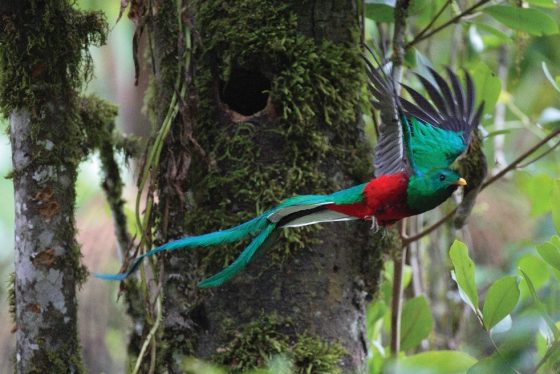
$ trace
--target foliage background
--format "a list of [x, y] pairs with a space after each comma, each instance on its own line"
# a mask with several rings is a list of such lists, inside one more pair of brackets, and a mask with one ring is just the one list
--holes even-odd
[[[492, 355], [494, 342], [513, 366], [521, 370], [531, 369], [545, 352], [547, 329], [532, 302], [528, 288], [517, 269], [521, 266], [533, 282], [539, 297], [554, 322], [560, 320], [560, 272], [546, 263], [537, 251], [537, 246], [557, 234], [553, 220], [553, 211], [560, 209], [560, 192], [554, 196], [560, 174], [560, 152], [553, 151], [538, 161], [511, 173], [482, 192], [467, 226], [458, 232], [445, 225], [420, 241], [414, 251], [414, 272], [408, 267], [405, 274], [406, 296], [411, 306], [405, 308], [403, 325], [407, 318], [418, 318], [425, 331], [415, 332], [419, 338], [403, 346], [407, 355], [428, 350], [455, 350], [465, 352], [478, 359]], [[483, 125], [486, 137], [485, 150], [490, 170], [495, 172], [560, 125], [560, 95], [547, 80], [542, 69], [542, 62], [546, 63], [553, 76], [560, 76], [560, 37], [557, 32], [542, 36], [541, 25], [532, 20], [510, 24], [497, 22], [490, 11], [449, 27], [417, 45], [407, 53], [406, 66], [413, 67], [426, 58], [439, 70], [444, 65], [459, 66], [470, 70], [488, 104]], [[140, 85], [135, 88], [131, 42], [134, 27], [125, 19], [115, 25], [120, 3], [96, 0], [80, 0], [78, 6], [89, 9], [102, 9], [113, 26], [108, 45], [92, 51], [96, 73], [87, 89], [119, 105], [119, 128], [126, 133], [147, 136], [150, 130], [141, 110], [148, 72], [142, 71]], [[80, 331], [86, 365], [91, 373], [116, 373], [125, 371], [127, 335], [131, 326], [122, 304], [116, 302], [116, 285], [89, 279], [80, 292]], [[475, 280], [482, 301], [491, 283], [508, 274], [515, 275], [521, 291], [520, 302], [513, 311], [511, 330], [494, 333], [495, 343], [478, 323], [474, 314], [462, 300], [450, 274], [449, 247], [456, 236], [465, 242], [476, 265]], [[77, 219], [84, 260], [89, 269], [97, 271], [115, 271], [119, 266], [110, 213], [99, 185], [99, 160], [93, 157], [82, 165], [78, 184]], [[368, 326], [373, 350], [372, 363], [388, 356], [389, 304], [391, 282], [389, 261], [380, 296], [370, 305]], [[0, 279], [7, 279], [13, 267], [13, 193], [11, 180], [1, 178], [0, 236]], [[365, 40], [382, 38], [373, 19], [382, 22], [385, 31], [389, 30], [393, 1], [370, 1], [366, 3]], [[413, 1], [409, 23], [409, 36], [418, 34], [447, 1]], [[10, 372], [15, 337], [4, 328], [0, 333], [0, 372]], [[523, 3], [552, 17], [557, 25], [560, 15], [555, 1], [538, 0]], [[8, 175], [11, 166], [8, 138], [3, 132], [0, 136], [0, 175]], [[4, 326], [9, 325], [7, 281], [0, 284], [0, 320]], [[475, 2], [458, 1], [448, 6], [435, 27]], [[128, 171], [125, 176], [127, 186], [125, 193], [130, 215], [136, 191], [132, 172]], [[451, 200], [439, 210], [426, 214], [418, 221], [421, 225], [433, 222], [455, 204]], [[364, 107], [366, 131], [371, 143], [376, 142], [371, 113]], [[408, 72], [403, 80], [416, 87], [418, 82]], [[515, 7], [519, 3], [494, 1], [488, 5], [500, 4]], [[370, 368], [373, 374], [381, 368], [373, 363]], [[191, 362], [193, 368], [200, 364]]]

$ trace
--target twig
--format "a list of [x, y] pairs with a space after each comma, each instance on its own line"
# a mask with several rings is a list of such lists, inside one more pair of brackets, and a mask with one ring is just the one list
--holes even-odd
[[[447, 0], [446, 2], [432, 19], [427, 26], [416, 35], [414, 39], [416, 39], [420, 38], [430, 29], [445, 10], [451, 3], [452, 0]], [[413, 40], [411, 43], [415, 42]]]
[[560, 145], [560, 141], [559, 141], [551, 147], [540, 155], [531, 160], [526, 162], [526, 163], [520, 164], [516, 167], [519, 168], [524, 168], [528, 166], [541, 159], [547, 155]]
[[518, 157], [505, 168], [498, 173], [491, 177], [485, 182], [483, 184], [481, 189], [485, 188], [506, 174], [510, 171], [518, 167], [521, 162], [532, 154], [538, 149], [545, 144], [551, 139], [555, 137], [560, 134], [560, 129], [557, 129], [551, 133], [525, 152]]
[[157, 311], [156, 318], [155, 322], [149, 332], [142, 346], [134, 368], [131, 374], [136, 374], [138, 373], [145, 354], [147, 349], [155, 335], [158, 329], [162, 319], [162, 314], [161, 295], [158, 295], [156, 303]]
[[408, 236], [403, 238], [403, 242], [402, 243], [403, 247], [407, 246], [411, 243], [418, 240], [434, 231], [448, 220], [456, 213], [457, 207], [453, 209], [438, 221], [422, 231], [412, 236]]
[[[531, 161], [523, 165], [519, 164], [524, 160], [545, 144], [550, 140], [560, 134], [560, 129], [557, 129], [544, 138], [518, 157], [506, 167], [496, 174], [488, 179], [481, 185], [481, 191], [490, 185], [510, 171], [529, 164], [545, 155], [542, 155]], [[403, 237], [402, 244], [405, 247], [412, 242], [416, 241], [429, 234], [443, 224], [448, 220], [453, 217], [457, 209], [457, 206], [446, 215], [438, 221], [422, 231], [421, 232], [409, 237]], [[552, 149], [556, 147], [557, 143]]]
[[472, 6], [446, 22], [442, 25], [423, 35], [418, 35], [410, 42], [405, 45], [404, 48], [407, 49], [420, 42], [428, 38], [449, 26], [460, 21], [464, 17], [469, 15], [475, 11], [479, 7], [489, 2], [491, 0], [482, 0]]

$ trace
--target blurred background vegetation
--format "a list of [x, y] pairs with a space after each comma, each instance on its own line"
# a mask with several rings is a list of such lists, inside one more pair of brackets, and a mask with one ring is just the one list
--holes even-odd
[[[558, 338], [553, 324], [560, 319], [560, 270], [541, 245], [548, 241], [560, 251], [560, 240], [555, 242], [554, 236], [560, 228], [560, 151], [553, 150], [537, 161], [515, 170], [482, 192], [467, 225], [459, 231], [444, 225], [415, 244], [410, 253], [410, 266], [405, 269], [405, 302], [402, 324], [411, 326], [402, 348], [406, 354], [439, 350], [461, 351], [477, 359], [488, 358], [479, 365], [495, 365], [492, 372], [528, 371], [534, 368]], [[407, 49], [405, 81], [416, 88], [420, 86], [410, 71], [423, 72], [422, 66], [429, 61], [438, 71], [445, 65], [467, 69], [474, 77], [478, 92], [487, 103], [483, 123], [486, 155], [490, 173], [496, 173], [523, 152], [560, 126], [560, 93], [552, 84], [560, 84], [560, 37], [558, 33], [559, 11], [554, 0], [528, 1], [490, 2], [471, 15]], [[150, 133], [148, 122], [141, 111], [148, 72], [141, 72], [139, 85], [135, 87], [132, 45], [133, 26], [126, 18], [117, 23], [119, 1], [81, 0], [76, 3], [80, 8], [104, 10], [112, 27], [107, 46], [92, 50], [96, 75], [86, 88], [119, 106], [118, 127], [124, 133], [147, 137]], [[116, 301], [117, 284], [105, 283], [90, 279], [79, 292], [80, 330], [86, 366], [91, 373], [118, 373], [125, 372], [127, 337], [132, 326], [121, 303]], [[81, 166], [77, 190], [77, 221], [84, 262], [91, 271], [112, 271], [120, 267], [109, 209], [100, 187], [99, 159], [92, 157]], [[480, 324], [475, 314], [463, 300], [450, 274], [449, 248], [456, 236], [467, 245], [476, 268], [474, 277], [481, 301], [495, 280], [513, 274], [520, 291], [519, 301], [511, 312], [511, 325], [502, 324], [488, 333]], [[368, 308], [368, 330], [372, 351], [370, 373], [379, 373], [389, 354], [388, 345], [392, 268], [388, 261], [381, 291]], [[428, 25], [441, 8], [445, 9], [430, 29], [436, 28], [477, 1], [414, 0], [410, 13], [407, 36], [409, 42]], [[13, 192], [11, 180], [1, 178], [0, 240], [0, 279], [6, 280], [13, 269]], [[385, 40], [391, 32], [394, 0], [365, 2], [364, 36], [367, 42]], [[10, 372], [15, 339], [7, 328], [0, 331], [0, 372]], [[0, 136], [0, 175], [7, 176], [11, 168], [9, 140], [3, 131]], [[132, 165], [123, 166], [125, 171], [127, 209], [131, 216], [136, 192]], [[456, 202], [450, 201], [436, 211], [425, 214], [413, 223], [420, 227], [431, 224], [452, 208]], [[0, 282], [0, 320], [3, 326], [11, 324], [6, 297], [8, 284]], [[483, 9], [497, 4], [516, 9], [520, 5], [538, 11], [537, 16], [502, 14], [503, 9]], [[375, 144], [375, 132], [370, 109], [363, 105], [367, 137]], [[207, 373], [211, 370], [195, 360], [184, 364], [193, 372]], [[271, 359], [272, 372], [288, 371], [288, 364], [282, 360]], [[538, 150], [528, 161], [556, 146], [557, 137]], [[552, 359], [541, 367], [542, 372], [558, 372]], [[544, 75], [543, 62], [549, 68], [552, 82]]]

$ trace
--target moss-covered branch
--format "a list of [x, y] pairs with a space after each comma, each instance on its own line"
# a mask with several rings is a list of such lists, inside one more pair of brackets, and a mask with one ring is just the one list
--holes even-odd
[[86, 272], [80, 261], [80, 249], [75, 240], [74, 209], [77, 166], [86, 155], [82, 142], [84, 130], [78, 116], [78, 91], [91, 72], [91, 59], [88, 54], [88, 45], [104, 43], [107, 25], [102, 15], [96, 12], [78, 12], [68, 0], [39, 1], [29, 0], [19, 2], [14, 8], [2, 6], [0, 37], [0, 110], [10, 121], [16, 214], [16, 242], [14, 298], [17, 343], [15, 369], [16, 373], [71, 372], [84, 372], [77, 329], [76, 286], [84, 281]]

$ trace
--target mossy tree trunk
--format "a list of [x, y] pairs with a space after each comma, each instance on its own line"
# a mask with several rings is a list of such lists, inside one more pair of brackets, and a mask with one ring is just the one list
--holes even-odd
[[85, 154], [86, 141], [77, 108], [78, 91], [84, 74], [90, 70], [89, 59], [82, 60], [90, 43], [104, 41], [106, 24], [100, 14], [78, 12], [66, 0], [30, 1], [4, 3], [1, 9], [0, 50], [0, 106], [4, 115], [10, 118], [10, 136], [12, 148], [13, 174], [15, 197], [15, 278], [11, 302], [15, 316], [17, 345], [15, 355], [15, 373], [84, 373], [77, 327], [76, 287], [85, 279], [86, 271], [80, 263], [80, 249], [75, 240], [74, 203], [77, 166]]
[[[236, 225], [295, 194], [328, 193], [368, 180], [370, 176], [370, 151], [363, 138], [358, 107], [362, 77], [356, 2], [349, 0], [288, 2], [253, 0], [231, 2], [223, 0], [188, 1], [183, 20], [192, 20], [194, 40], [193, 73], [188, 99], [190, 116], [187, 124], [179, 121], [166, 142], [158, 181], [163, 240], [208, 232]], [[375, 289], [381, 266], [381, 255], [370, 242], [369, 223], [352, 222], [285, 230], [275, 245], [253, 261], [245, 272], [220, 288], [201, 291], [194, 288], [198, 281], [220, 270], [237, 256], [246, 243], [222, 248], [199, 249], [196, 254], [176, 252], [165, 256], [163, 349], [159, 364], [174, 372], [181, 372], [181, 355], [193, 355], [227, 366], [232, 371], [264, 365], [269, 357], [282, 353], [292, 359], [297, 372], [356, 371], [364, 366], [367, 353], [365, 330], [365, 297]], [[158, 84], [172, 84], [173, 80], [163, 74], [175, 71], [178, 59], [168, 58], [178, 51], [177, 30], [169, 27], [177, 22], [177, 13], [162, 11], [176, 9], [173, 1], [163, 0], [158, 2], [156, 17], [169, 17], [153, 23]], [[173, 94], [168, 85], [167, 91], [160, 89], [153, 102], [164, 102]], [[196, 151], [193, 141], [182, 141], [192, 126], [194, 137], [204, 152]], [[193, 159], [185, 179], [180, 161]]]

